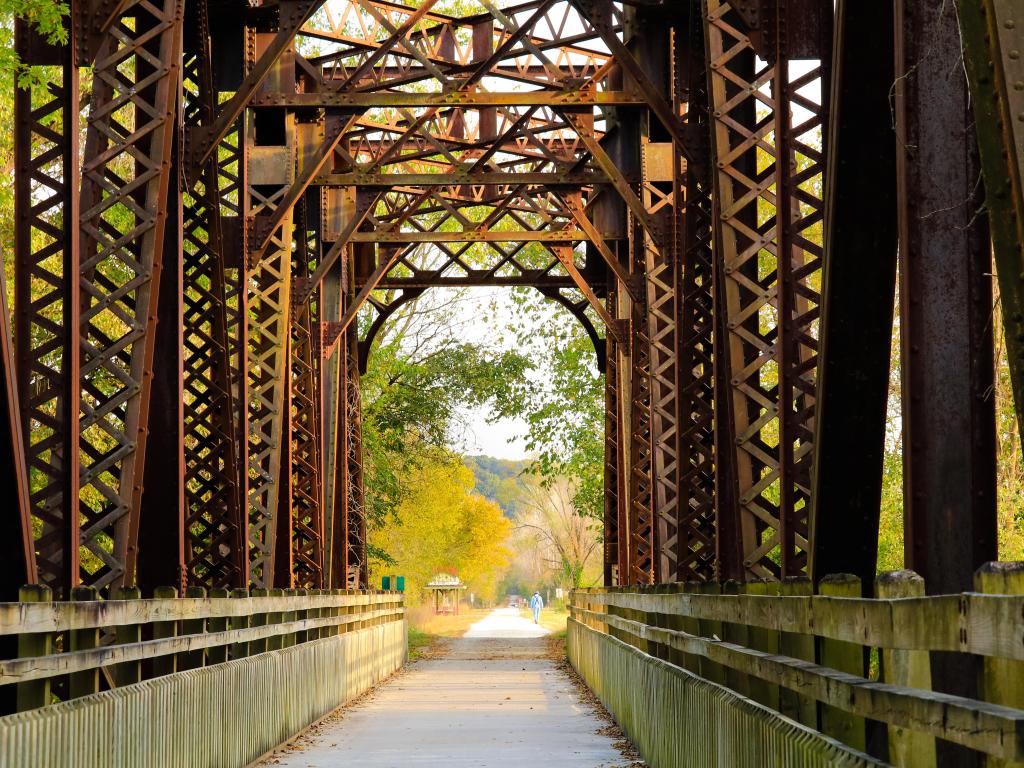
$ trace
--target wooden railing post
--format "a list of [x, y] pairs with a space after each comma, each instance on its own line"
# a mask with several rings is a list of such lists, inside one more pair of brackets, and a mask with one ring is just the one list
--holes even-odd
[[[778, 710], [780, 706], [779, 699], [779, 686], [756, 677], [750, 676], [749, 681], [750, 696], [756, 701], [774, 710]], [[751, 648], [760, 651], [772, 654], [778, 654], [780, 639], [778, 632], [768, 629], [751, 626], [748, 630], [748, 640]], [[779, 585], [776, 581], [770, 583], [763, 580], [749, 582], [745, 586], [746, 595], [762, 597], [777, 597], [779, 593]]]
[[[881, 680], [887, 684], [932, 691], [929, 652], [919, 650], [895, 650], [882, 648], [881, 653]], [[936, 764], [936, 747], [934, 737], [899, 726], [889, 725], [887, 729], [888, 735], [888, 761], [899, 768], [933, 768]], [[902, 570], [879, 575], [875, 580], [876, 598], [883, 599], [915, 598], [926, 596], [924, 579], [912, 571]], [[918, 615], [921, 621], [927, 621], [930, 614], [923, 612]]]
[[[720, 664], [702, 657], [700, 661], [701, 676], [720, 685], [727, 685], [726, 669]], [[708, 619], [698, 619], [698, 633], [701, 637], [708, 638], [714, 637], [723, 638], [723, 626], [721, 621]], [[722, 586], [716, 582], [706, 582], [699, 585], [699, 593], [709, 595], [717, 595], [722, 593]]]
[[[781, 688], [779, 692], [779, 708], [783, 714], [807, 726], [818, 730], [817, 703], [814, 699], [799, 694], [786, 688]], [[779, 639], [779, 650], [784, 655], [811, 662], [815, 661], [815, 639], [813, 635], [785, 632], [781, 632]], [[805, 597], [809, 599], [813, 593], [812, 581], [805, 577], [787, 577], [779, 585], [779, 594], [784, 597]]]
[[[228, 658], [228, 645], [222, 645], [206, 649], [206, 665], [212, 665], [226, 662]], [[229, 627], [229, 619], [225, 616], [212, 616], [206, 620], [207, 630], [211, 633], [226, 631]], [[230, 597], [230, 592], [225, 588], [210, 588], [209, 593], [210, 600], [220, 600]]]
[[[1020, 709], [1024, 707], [1024, 662], [993, 657], [985, 657], [982, 662], [979, 686], [979, 697], [986, 702]], [[1024, 594], [1024, 562], [990, 562], [978, 569], [974, 577], [974, 585], [977, 592], [992, 594], [1017, 595]], [[985, 761], [986, 766], [1007, 766], [1020, 764], [988, 756]]]
[[[178, 670], [186, 670], [204, 667], [205, 655], [205, 648], [194, 651], [180, 653], [177, 660]], [[182, 620], [181, 625], [181, 635], [205, 634], [207, 621], [204, 616], [196, 619]], [[185, 589], [185, 597], [192, 599], [206, 599], [206, 588], [199, 586], [190, 586]]]
[[[244, 658], [250, 655], [250, 642], [236, 642], [231, 644], [230, 649], [230, 657], [232, 660]], [[248, 628], [250, 625], [250, 616], [246, 615], [230, 617], [230, 629], [235, 630]], [[231, 590], [231, 598], [240, 600], [250, 598], [249, 590], [245, 588], [236, 588]]]
[[[866, 750], [866, 735], [864, 719], [827, 705], [821, 704], [821, 731], [860, 751]], [[819, 639], [819, 664], [858, 676], [864, 677], [864, 651], [861, 645], [845, 641], [823, 638]], [[850, 574], [837, 574], [824, 577], [819, 584], [819, 594], [828, 597], [857, 598], [862, 597], [860, 578]], [[847, 631], [853, 636], [859, 635], [858, 626], [834, 627], [818, 626], [822, 630], [834, 634], [840, 631]]]
[[[749, 634], [747, 625], [732, 623], [721, 623], [722, 634], [717, 635], [727, 642], [744, 647], [749, 646]], [[744, 697], [750, 697], [750, 680], [748, 676], [732, 668], [726, 667], [725, 676], [727, 686]], [[728, 580], [722, 584], [722, 595], [738, 595], [746, 591], [745, 586], [734, 580]]]
[[[77, 698], [99, 692], [99, 669], [93, 669], [70, 674], [69, 679], [69, 693], [71, 698]], [[70, 651], [94, 649], [99, 646], [99, 628], [81, 629], [70, 631]], [[97, 600], [97, 591], [94, 587], [78, 586], [71, 589], [71, 600], [75, 602], [91, 602]]]
[[[281, 635], [275, 635], [267, 640], [266, 650], [279, 650], [285, 646], [285, 638]], [[266, 623], [270, 625], [281, 623], [284, 613], [280, 611], [274, 611], [266, 614]], [[284, 590], [279, 588], [269, 589], [269, 596], [281, 599], [284, 595]]]
[[[275, 641], [271, 638], [265, 638], [252, 641], [251, 646], [251, 653], [254, 655], [262, 653], [277, 646], [271, 644]], [[259, 610], [250, 617], [250, 626], [257, 627], [265, 626], [270, 622], [271, 614], [264, 610]], [[268, 588], [253, 588], [251, 591], [251, 597], [255, 599], [268, 597], [272, 594]]]
[[[176, 654], [170, 654], [154, 658], [152, 662], [152, 671], [153, 677], [157, 677], [175, 673], [177, 666]], [[178, 635], [177, 621], [152, 622], [153, 639], [171, 638]], [[176, 599], [178, 595], [176, 587], [155, 587], [154, 592], [154, 599]]]
[[[51, 681], [46, 679], [17, 683], [16, 705], [19, 712], [35, 709], [51, 703]], [[52, 638], [50, 633], [25, 633], [18, 635], [18, 658], [24, 658], [45, 656], [51, 654]], [[35, 603], [40, 602], [51, 602], [52, 596], [50, 588], [43, 585], [27, 585], [19, 589], [19, 601]]]
[[[692, 616], [683, 615], [678, 618], [674, 628], [694, 636], [701, 636], [700, 621]], [[681, 665], [689, 671], [699, 675], [703, 675], [702, 668], [706, 660], [698, 656], [680, 653]], [[682, 591], [688, 594], [700, 592], [703, 585], [699, 582], [688, 582], [682, 585]]]
[[[285, 595], [293, 605], [298, 602], [298, 598], [304, 595], [305, 590], [291, 588], [283, 590]], [[283, 620], [285, 623], [295, 621], [301, 617], [300, 612], [294, 607], [284, 613]], [[284, 636], [284, 647], [291, 647], [295, 645], [299, 642], [299, 633], [292, 632]], [[301, 642], [305, 642], [305, 633], [302, 633], [303, 636]]]
[[[117, 686], [124, 686], [140, 682], [142, 678], [142, 666], [140, 661], [130, 661], [116, 665], [114, 669], [114, 678]], [[140, 624], [119, 625], [115, 630], [116, 642], [120, 645], [142, 642], [142, 628]], [[141, 599], [141, 591], [137, 586], [114, 588], [111, 593], [111, 600], [133, 601]]]

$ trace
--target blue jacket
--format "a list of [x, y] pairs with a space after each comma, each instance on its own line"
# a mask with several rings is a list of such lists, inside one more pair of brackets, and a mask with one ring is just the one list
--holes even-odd
[[534, 594], [529, 601], [529, 605], [532, 610], [537, 610], [543, 608], [544, 603], [542, 597], [538, 594]]

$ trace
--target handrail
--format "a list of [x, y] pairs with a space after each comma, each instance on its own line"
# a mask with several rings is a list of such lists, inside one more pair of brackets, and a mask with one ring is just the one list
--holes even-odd
[[[575, 594], [587, 603], [623, 609], [740, 624], [777, 631], [813, 635], [891, 649], [965, 652], [985, 656], [1024, 660], [1024, 648], [1016, 622], [1024, 615], [1024, 596], [983, 594], [973, 592], [912, 598], [873, 599], [823, 596], [723, 595], [578, 590]], [[851, 637], [850, 627], [857, 627], [857, 637]]]
[[189, 634], [78, 651], [0, 661], [0, 686], [41, 679], [129, 662], [141, 661], [168, 655], [203, 650], [209, 648], [255, 641], [313, 629], [347, 626], [354, 623], [378, 619], [395, 620], [403, 615], [402, 610], [378, 610], [372, 612], [331, 617], [303, 619], [275, 624], [196, 634]]
[[0, 636], [39, 632], [58, 632], [70, 630], [93, 629], [167, 621], [250, 616], [265, 613], [328, 608], [346, 608], [380, 604], [400, 604], [403, 596], [399, 593], [381, 592], [365, 594], [278, 596], [232, 598], [170, 598], [84, 601], [78, 602], [0, 603]]
[[577, 608], [572, 606], [573, 616], [583, 618], [586, 625], [603, 624], [626, 632], [638, 639], [666, 645], [687, 654], [699, 656], [741, 672], [802, 693], [824, 703], [850, 713], [923, 732], [999, 757], [1014, 761], [1024, 760], [1024, 711], [977, 700], [881, 683], [799, 659], [777, 654], [771, 654], [713, 638], [705, 638], [680, 631], [646, 625], [639, 622]]

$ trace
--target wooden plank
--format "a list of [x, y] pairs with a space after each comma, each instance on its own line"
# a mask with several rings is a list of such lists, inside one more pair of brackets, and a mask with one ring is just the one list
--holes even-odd
[[294, 606], [295, 610], [314, 607], [389, 605], [396, 606], [402, 603], [401, 595], [340, 594], [294, 598], [255, 598], [155, 599], [121, 598], [121, 594], [136, 595], [135, 591], [117, 592], [118, 597], [110, 600], [91, 602], [65, 602], [46, 605], [18, 602], [0, 603], [0, 635], [16, 635], [28, 632], [60, 632], [77, 629], [104, 628], [164, 621], [174, 621], [201, 618], [247, 616], [274, 611], [284, 611]]
[[[98, 670], [94, 669], [70, 675], [69, 684], [69, 694], [71, 698], [75, 698], [99, 692], [99, 675]], [[98, 647], [100, 642], [99, 629], [70, 630], [69, 634], [71, 651], [88, 650]], [[98, 593], [94, 587], [78, 586], [71, 589], [71, 601], [95, 601]]]
[[[51, 704], [51, 688], [49, 679], [38, 678], [32, 681], [20, 683], [16, 690], [16, 706], [19, 713]], [[29, 666], [40, 659], [45, 659], [51, 651], [52, 643], [52, 636], [44, 631], [19, 635], [17, 644], [19, 659], [23, 664], [27, 662]], [[19, 599], [24, 603], [49, 603], [53, 597], [49, 587], [38, 585], [28, 585], [19, 589]]]
[[[1024, 708], [1024, 662], [995, 658], [983, 659], [978, 693], [980, 698], [992, 703], [1019, 709]], [[974, 577], [974, 587], [979, 592], [1003, 594], [1024, 594], [1024, 562], [990, 562], [978, 569]], [[991, 768], [1022, 764], [1011, 762], [990, 755], [985, 764]]]
[[[167, 654], [162, 654], [152, 659], [152, 675], [156, 677], [174, 673], [177, 669], [176, 659], [175, 655]], [[178, 634], [177, 629], [178, 625], [176, 621], [163, 621], [153, 623], [153, 642], [164, 639], [175, 638]], [[177, 590], [172, 587], [158, 587], [153, 590], [155, 599], [173, 599], [177, 597]]]
[[[819, 658], [821, 666], [851, 674], [859, 678], [865, 678], [864, 648], [860, 645], [842, 640], [831, 639], [836, 633], [859, 634], [860, 624], [840, 626], [817, 624], [817, 632], [827, 632], [828, 636], [819, 639]], [[866, 751], [866, 730], [864, 718], [839, 707], [824, 704], [820, 711], [821, 731], [861, 751]], [[862, 589], [859, 577], [849, 574], [837, 574], [824, 577], [819, 584], [819, 594], [844, 598], [855, 598], [861, 595]]]
[[[772, 655], [706, 638], [695, 637], [671, 630], [651, 628], [629, 620], [609, 615], [592, 614], [593, 618], [618, 629], [620, 637], [642, 633], [659, 641], [673, 645], [685, 653], [700, 655], [719, 663], [803, 693], [821, 702], [856, 715], [865, 716], [889, 724], [899, 725], [957, 743], [982, 752], [1013, 760], [1024, 760], [1024, 711], [966, 698], [927, 691], [920, 691], [877, 682], [801, 660], [779, 655]], [[573, 617], [584, 616], [589, 612], [573, 607]]]
[[404, 612], [385, 609], [339, 617], [329, 617], [238, 629], [200, 635], [163, 637], [159, 639], [73, 652], [0, 661], [0, 685], [17, 684], [50, 678], [57, 675], [79, 672], [94, 668], [165, 657], [169, 655], [191, 652], [222, 645], [254, 642], [258, 640], [281, 637], [287, 634], [319, 627], [357, 624], [365, 619], [402, 620]]
[[[813, 699], [782, 687], [779, 692], [779, 710], [785, 715], [813, 729], [818, 730], [817, 704]], [[815, 659], [815, 640], [814, 635], [788, 632], [779, 632], [779, 651], [784, 655], [814, 663]], [[810, 579], [803, 577], [786, 577], [779, 586], [780, 595], [784, 597], [798, 597], [810, 596], [814, 590]]]
[[593, 603], [627, 609], [673, 613], [700, 619], [734, 623], [801, 634], [816, 634], [838, 640], [849, 639], [846, 627], [858, 626], [858, 641], [867, 646], [910, 650], [955, 651], [1024, 661], [1024, 647], [1019, 638], [1024, 610], [1024, 596], [969, 593], [897, 599], [839, 598], [819, 595], [811, 597], [694, 594], [642, 595], [635, 592], [611, 593], [593, 592], [587, 598]]
[[[882, 649], [881, 654], [881, 680], [888, 684], [927, 691], [932, 689], [929, 655], [927, 651]], [[888, 730], [889, 761], [899, 768], [933, 768], [936, 764], [936, 749], [934, 736], [912, 731], [898, 725], [889, 725]], [[918, 597], [925, 594], [924, 579], [911, 571], [903, 570], [880, 575], [876, 580], [876, 595], [881, 598], [895, 598]]]

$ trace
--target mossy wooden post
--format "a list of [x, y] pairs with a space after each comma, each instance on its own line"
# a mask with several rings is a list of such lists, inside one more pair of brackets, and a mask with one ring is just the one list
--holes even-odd
[[[860, 751], [866, 750], [866, 738], [865, 723], [863, 718], [823, 704], [821, 708], [821, 731]], [[864, 677], [864, 650], [860, 644], [824, 638], [819, 638], [819, 662], [824, 666], [859, 676]], [[841, 598], [860, 598], [862, 594], [860, 578], [850, 574], [837, 574], [824, 577], [819, 584], [819, 595]], [[858, 626], [825, 627], [818, 623], [817, 627], [823, 631], [827, 630], [832, 634], [846, 631], [852, 636], [858, 636]]]
[[[69, 674], [69, 694], [71, 698], [77, 698], [99, 692], [99, 668]], [[71, 651], [87, 650], [97, 648], [99, 644], [99, 628], [73, 630], [69, 632], [70, 640], [69, 647]], [[78, 586], [71, 589], [70, 597], [73, 602], [91, 602], [96, 601], [98, 597], [97, 591], [94, 587]]]
[[[142, 665], [140, 661], [130, 661], [115, 665], [113, 675], [117, 686], [120, 687], [140, 682], [142, 678]], [[115, 630], [116, 641], [118, 645], [126, 645], [141, 642], [142, 638], [142, 627], [138, 624], [118, 625]], [[111, 600], [129, 601], [141, 599], [141, 591], [137, 586], [116, 588], [111, 591]]]
[[[697, 636], [701, 635], [699, 620], [694, 617], [680, 613], [675, 628], [691, 635]], [[703, 661], [699, 656], [680, 653], [681, 663], [684, 668], [696, 674], [702, 674], [701, 669]], [[688, 594], [700, 592], [702, 584], [698, 582], [688, 582], [682, 585], [681, 591]]]
[[[275, 635], [267, 639], [266, 650], [279, 650], [285, 646], [285, 638], [281, 635]], [[266, 622], [269, 625], [281, 624], [285, 612], [279, 611], [273, 611], [265, 614]], [[269, 589], [269, 596], [276, 598], [284, 598], [284, 590], [280, 588]]]
[[[51, 683], [48, 678], [17, 683], [16, 700], [17, 711], [22, 712], [48, 705], [51, 701]], [[51, 633], [25, 633], [18, 635], [18, 658], [39, 657], [49, 655], [52, 650], [52, 640]], [[50, 588], [43, 585], [28, 585], [19, 589], [19, 602], [29, 603], [52, 602], [52, 594]]]
[[[752, 676], [748, 678], [751, 698], [760, 703], [775, 710], [779, 710], [779, 686]], [[748, 630], [749, 647], [756, 650], [772, 654], [779, 654], [779, 632], [770, 629], [751, 626]], [[775, 598], [779, 595], [779, 582], [767, 582], [763, 580], [749, 582], [745, 586], [745, 591], [748, 596]]]
[[[228, 645], [221, 645], [206, 649], [206, 666], [227, 662], [228, 658]], [[206, 623], [208, 633], [215, 633], [227, 631], [229, 627], [229, 619], [225, 616], [211, 616]], [[209, 593], [210, 601], [217, 601], [229, 598], [230, 592], [223, 588], [210, 588]], [[213, 609], [212, 614], [217, 612]]]
[[[726, 684], [726, 674], [724, 666], [703, 657], [700, 661], [701, 676], [713, 682], [724, 685]], [[723, 638], [723, 626], [721, 621], [706, 619], [698, 619], [699, 636], [707, 638]], [[700, 594], [717, 595], [722, 593], [722, 586], [716, 582], [707, 582], [700, 585], [699, 590]]]
[[[295, 645], [299, 642], [305, 642], [305, 633], [291, 632], [284, 636], [284, 647], [291, 647]], [[292, 588], [284, 590], [286, 596], [292, 605], [296, 605], [305, 594], [305, 590]], [[285, 612], [283, 619], [284, 623], [293, 622], [304, 617], [305, 614], [294, 608]]]
[[[747, 625], [731, 623], [722, 623], [720, 638], [726, 642], [745, 647], [749, 647], [749, 634]], [[745, 674], [727, 667], [725, 671], [725, 679], [728, 687], [743, 696], [750, 697], [750, 678]], [[746, 592], [745, 586], [734, 580], [728, 580], [722, 584], [722, 595], [738, 595]]]
[[[983, 657], [979, 685], [979, 698], [987, 702], [1019, 709], [1024, 708], [1024, 662], [993, 657]], [[1024, 562], [990, 562], [978, 569], [974, 577], [974, 585], [977, 592], [992, 594], [1017, 595], [1024, 594]], [[985, 761], [985, 766], [1019, 766], [1023, 763], [1009, 761], [989, 756]], [[1022, 617], [1016, 616], [1017, 621]]]
[[[321, 618], [323, 614], [321, 608], [319, 606], [307, 609], [304, 613], [304, 618], [312, 620]], [[312, 641], [321, 638], [321, 629], [317, 628], [308, 630], [305, 633], [305, 638], [304, 642]], [[310, 598], [319, 599], [323, 592], [321, 589], [309, 589], [305, 592]]]
[[[676, 631], [684, 631], [684, 620], [681, 614], [678, 610], [666, 609], [665, 616], [665, 626], [670, 629]], [[687, 668], [688, 661], [686, 656], [687, 655], [669, 645], [667, 659], [673, 664], [680, 667]], [[666, 585], [666, 592], [673, 595], [678, 595], [685, 591], [686, 585], [681, 582]], [[669, 605], [675, 605], [674, 601], [669, 601]]]
[[[232, 660], [237, 659], [244, 658], [250, 655], [250, 642], [235, 642], [230, 645], [229, 653]], [[247, 629], [250, 625], [250, 615], [230, 616], [229, 627], [232, 630]], [[231, 590], [230, 596], [234, 599], [245, 600], [250, 598], [249, 590], [245, 588], [236, 588]]]
[[[185, 652], [178, 654], [177, 665], [178, 670], [186, 670], [204, 667], [205, 657], [205, 648], [193, 651]], [[207, 621], [205, 617], [181, 621], [181, 635], [205, 635]], [[190, 586], [185, 589], [185, 597], [191, 599], [206, 599], [206, 589], [200, 586]]]
[[[270, 624], [272, 614], [263, 608], [257, 608], [250, 618], [250, 626], [255, 627], [261, 627]], [[255, 640], [250, 643], [250, 650], [253, 655], [262, 653], [277, 646], [272, 645], [274, 638], [264, 638]], [[251, 591], [251, 596], [259, 606], [260, 598], [265, 598], [271, 596], [271, 591], [266, 588], [253, 588]]]
[[[881, 681], [888, 684], [924, 690], [932, 691], [929, 652], [920, 650], [883, 649], [881, 651]], [[890, 724], [887, 728], [888, 736], [888, 760], [898, 768], [933, 768], [936, 764], [936, 744], [933, 736]], [[923, 578], [909, 569], [881, 574], [875, 581], [876, 597], [882, 600], [925, 597], [925, 584]], [[916, 615], [922, 621], [928, 621], [928, 613], [922, 612]]]
[[[818, 730], [817, 704], [815, 700], [783, 687], [779, 691], [779, 708], [783, 714], [813, 729]], [[781, 631], [779, 638], [779, 650], [781, 654], [811, 662], [815, 662], [815, 636]], [[781, 597], [810, 599], [813, 592], [813, 586], [811, 580], [805, 577], [787, 577], [779, 585], [779, 593]]]
[[[152, 662], [152, 669], [153, 677], [159, 677], [176, 672], [177, 664], [176, 654], [169, 654], [154, 658]], [[178, 635], [177, 621], [163, 621], [161, 622], [153, 622], [153, 639], [171, 638]], [[155, 587], [154, 592], [154, 599], [176, 599], [178, 593], [175, 587]]]

